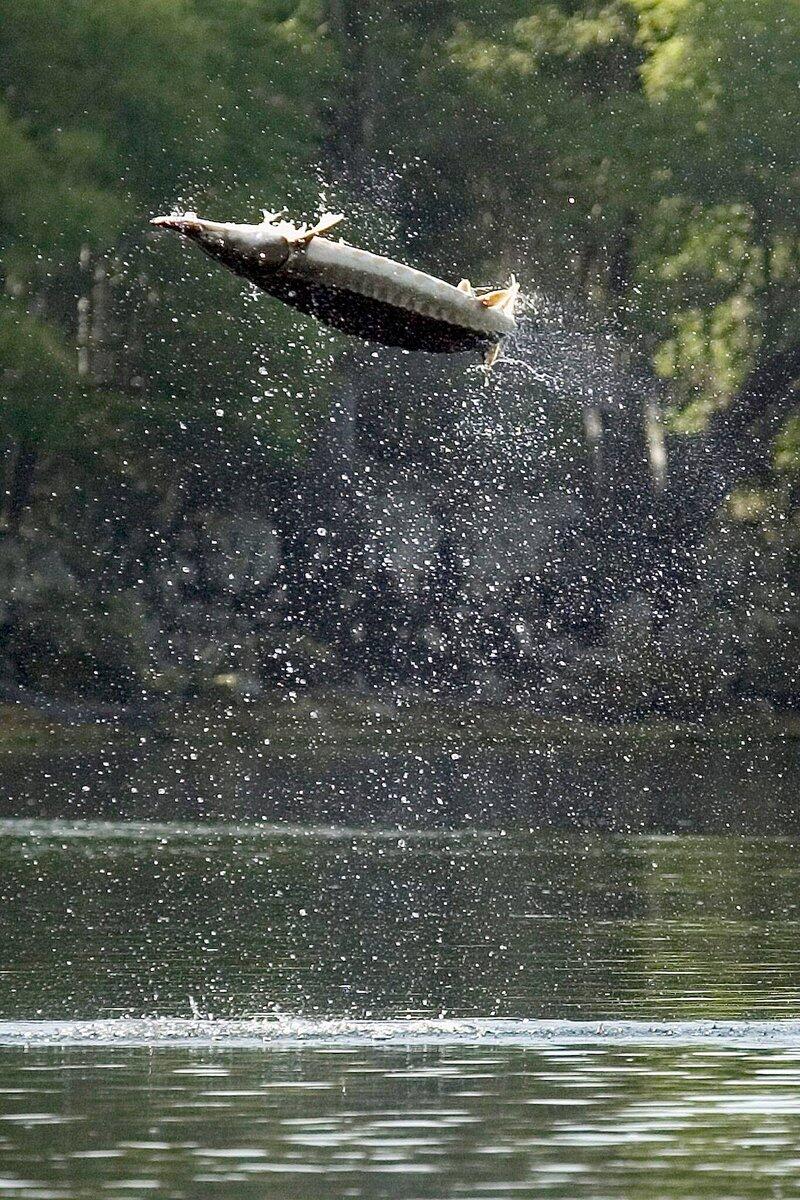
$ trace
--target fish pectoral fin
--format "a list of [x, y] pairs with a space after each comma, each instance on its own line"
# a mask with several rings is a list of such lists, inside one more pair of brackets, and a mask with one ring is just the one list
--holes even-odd
[[315, 236], [326, 236], [329, 231], [344, 219], [344, 214], [324, 213], [313, 227], [309, 228], [305, 225], [298, 229], [292, 241], [292, 245], [308, 245]]
[[513, 315], [514, 310], [519, 293], [519, 284], [513, 276], [509, 287], [488, 292], [487, 294], [480, 296], [480, 303], [486, 307], [496, 307], [502, 312]]
[[474, 289], [468, 279], [461, 279], [457, 286], [457, 290], [458, 290], [468, 295], [474, 296], [476, 294]]

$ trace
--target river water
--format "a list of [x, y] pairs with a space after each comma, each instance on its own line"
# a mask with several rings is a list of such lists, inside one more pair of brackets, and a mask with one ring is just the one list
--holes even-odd
[[130, 1197], [414, 1198], [535, 1196], [608, 1198], [793, 1197], [800, 1195], [800, 961], [800, 858], [794, 837], [616, 834], [604, 832], [392, 831], [224, 823], [153, 823], [10, 819], [0, 823], [0, 1196], [61, 1200]]

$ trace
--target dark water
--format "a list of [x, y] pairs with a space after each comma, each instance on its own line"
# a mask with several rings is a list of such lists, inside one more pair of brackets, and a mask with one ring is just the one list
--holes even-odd
[[280, 1010], [308, 1015], [586, 1017], [789, 1017], [800, 1011], [800, 859], [797, 842], [787, 838], [468, 832], [391, 833], [204, 825], [0, 822], [0, 1017], [96, 1017], [129, 1014], [190, 1016], [194, 1010], [226, 1017]]
[[[750, 1020], [784, 1022], [800, 1013], [800, 856], [793, 838], [488, 831], [398, 833], [243, 826], [9, 821], [0, 824], [0, 1048], [0, 1196], [61, 1200], [108, 1197], [389, 1197], [399, 1200], [543, 1195], [592, 1198], [789, 1197], [800, 1196], [800, 1037], [794, 1024], [779, 1038]], [[548, 1034], [551, 1044], [517, 1044], [476, 1034], [455, 1045], [435, 1036], [450, 1021], [490, 1017], [610, 1022], [610, 1037]], [[215, 1044], [217, 1031], [252, 1014], [303, 1015], [306, 1031], [292, 1046]], [[737, 1020], [752, 1038], [698, 1035], [693, 1044], [667, 1030], [658, 1043], [616, 1034], [632, 1017], [653, 1023]], [[143, 1038], [138, 1045], [115, 1045], [112, 1032], [158, 1017], [202, 1018], [192, 1047]], [[115, 1019], [116, 1025], [91, 1029], [88, 1045], [70, 1045], [63, 1029], [17, 1039], [23, 1023], [32, 1020]], [[372, 1036], [315, 1036], [337, 1018], [366, 1020]], [[385, 1037], [385, 1019], [407, 1017], [423, 1028], [403, 1046]]]

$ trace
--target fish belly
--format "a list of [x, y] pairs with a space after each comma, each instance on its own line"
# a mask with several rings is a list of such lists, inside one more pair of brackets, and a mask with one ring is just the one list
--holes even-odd
[[258, 265], [240, 263], [237, 270], [261, 289], [289, 306], [349, 335], [388, 346], [435, 353], [452, 353], [485, 348], [498, 339], [488, 335], [381, 300], [366, 296], [352, 290], [310, 280], [288, 272], [259, 269]]
[[352, 336], [389, 346], [435, 353], [453, 353], [483, 348], [491, 344], [494, 339], [468, 329], [348, 290], [282, 275], [269, 280], [265, 290], [288, 305]]

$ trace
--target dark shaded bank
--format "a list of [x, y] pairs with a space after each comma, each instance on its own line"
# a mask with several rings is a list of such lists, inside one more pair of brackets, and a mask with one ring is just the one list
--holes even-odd
[[[30, 528], [25, 536], [0, 538], [0, 698], [55, 712], [74, 706], [127, 722], [145, 721], [153, 706], [173, 707], [198, 698], [267, 699], [327, 689], [352, 694], [430, 695], [534, 706], [543, 714], [623, 721], [665, 716], [685, 721], [767, 705], [800, 712], [796, 527], [754, 493], [737, 497], [741, 521], [720, 515], [696, 525], [638, 483], [598, 502], [589, 480], [583, 495], [547, 490], [524, 478], [490, 478], [493, 468], [426, 477], [415, 469], [363, 461], [357, 483], [341, 491], [287, 482], [279, 495], [230, 495], [228, 511], [216, 511], [188, 494], [168, 521], [155, 495], [133, 498], [111, 523], [116, 498], [100, 495], [55, 528]], [[674, 492], [691, 496], [690, 480], [680, 475]]]
[[628, 725], [604, 725], [580, 719], [546, 718], [523, 708], [438, 702], [399, 705], [391, 700], [316, 697], [239, 706], [223, 704], [187, 705], [160, 712], [136, 726], [111, 720], [61, 723], [43, 713], [34, 716], [10, 705], [0, 709], [0, 816], [172, 820], [230, 820], [424, 828], [521, 826], [667, 832], [744, 830], [779, 834], [799, 828], [800, 721], [761, 714], [700, 723], [654, 720]]

